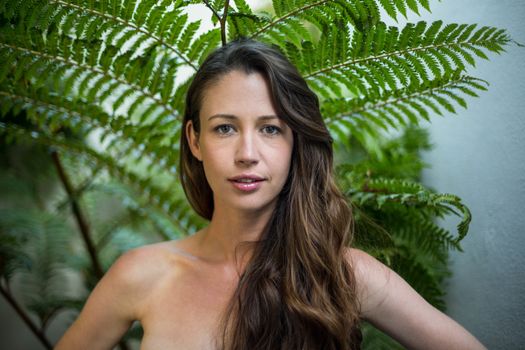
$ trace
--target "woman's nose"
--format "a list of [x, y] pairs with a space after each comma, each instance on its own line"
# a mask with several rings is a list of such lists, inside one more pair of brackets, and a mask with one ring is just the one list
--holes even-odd
[[238, 140], [238, 144], [235, 157], [235, 163], [242, 165], [254, 165], [259, 162], [259, 158], [257, 146], [255, 136], [249, 133], [245, 133], [247, 134], [242, 134]]

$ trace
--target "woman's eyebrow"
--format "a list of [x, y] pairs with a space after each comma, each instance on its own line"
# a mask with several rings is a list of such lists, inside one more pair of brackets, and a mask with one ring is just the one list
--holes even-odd
[[[230, 114], [226, 114], [220, 113], [218, 114], [216, 114], [209, 117], [208, 120], [209, 121], [216, 118], [221, 118], [233, 120], [238, 120], [239, 118], [238, 116]], [[275, 115], [263, 115], [258, 117], [257, 116], [257, 120], [262, 120], [266, 121], [267, 120], [277, 119], [279, 118]]]

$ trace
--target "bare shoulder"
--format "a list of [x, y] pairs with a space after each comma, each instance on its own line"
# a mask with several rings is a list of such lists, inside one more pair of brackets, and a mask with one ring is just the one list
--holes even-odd
[[112, 303], [124, 319], [133, 320], [140, 319], [147, 310], [150, 297], [162, 286], [163, 281], [182, 270], [182, 260], [173, 252], [174, 240], [142, 246], [128, 251], [121, 255], [114, 263], [94, 289], [90, 298], [96, 301], [98, 305], [102, 305]]
[[392, 281], [392, 275], [396, 273], [371, 255], [361, 250], [354, 248], [346, 248], [345, 257], [351, 267], [354, 274], [357, 286], [358, 296], [362, 311], [363, 317], [367, 317], [368, 313], [378, 307], [386, 299], [389, 288], [389, 285]]
[[181, 268], [181, 260], [173, 253], [172, 248], [174, 244], [173, 240], [144, 246], [130, 250], [119, 257], [112, 266], [105, 277], [112, 281], [115, 284], [119, 284], [121, 289], [127, 290], [127, 294], [139, 300], [146, 300], [146, 298], [162, 281], [169, 273]]
[[151, 244], [130, 250], [121, 255], [114, 263], [108, 273], [120, 279], [124, 282], [133, 284], [136, 283], [147, 282], [150, 280], [155, 280], [169, 262], [169, 258], [167, 254], [167, 244], [172, 242], [163, 242], [161, 243]]
[[78, 318], [64, 335], [57, 345], [55, 349], [105, 349], [112, 348], [119, 340], [134, 320], [140, 320], [146, 310], [152, 294], [165, 277], [171, 263], [168, 246], [169, 242], [146, 246], [128, 251], [118, 258], [92, 291]]

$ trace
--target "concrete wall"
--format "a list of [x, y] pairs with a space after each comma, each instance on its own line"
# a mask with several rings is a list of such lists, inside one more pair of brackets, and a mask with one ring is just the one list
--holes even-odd
[[[424, 160], [433, 166], [424, 173], [424, 183], [442, 192], [449, 192], [459, 195], [473, 212], [473, 220], [469, 234], [463, 243], [465, 252], [452, 255], [453, 276], [449, 281], [447, 302], [449, 314], [472, 332], [490, 349], [525, 349], [525, 341], [525, 127], [525, 49], [512, 44], [502, 56], [490, 55], [490, 62], [480, 62], [470, 74], [490, 81], [489, 91], [481, 94], [479, 99], [469, 99], [469, 110], [460, 109], [457, 116], [435, 117], [429, 127], [435, 149], [424, 156]], [[468, 23], [480, 23], [508, 29], [513, 39], [525, 45], [525, 1], [463, 0], [433, 3], [432, 14], [423, 16], [425, 20], [443, 19], [447, 22]], [[453, 230], [458, 221], [453, 219], [443, 224]]]

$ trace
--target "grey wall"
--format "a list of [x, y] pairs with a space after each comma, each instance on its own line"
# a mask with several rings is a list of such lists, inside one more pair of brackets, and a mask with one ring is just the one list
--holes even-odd
[[[481, 94], [479, 99], [469, 99], [469, 110], [459, 110], [458, 115], [449, 115], [444, 118], [435, 117], [428, 128], [431, 132], [431, 140], [435, 145], [434, 150], [424, 155], [424, 160], [433, 166], [424, 172], [423, 182], [441, 192], [449, 192], [459, 195], [472, 211], [473, 220], [469, 234], [463, 242], [464, 253], [452, 253], [453, 277], [449, 280], [447, 301], [449, 314], [477, 336], [490, 349], [525, 349], [525, 177], [525, 49], [512, 45], [502, 56], [490, 55], [490, 62], [480, 62], [470, 74], [490, 81], [489, 91]], [[433, 2], [432, 14], [423, 16], [425, 20], [443, 18], [447, 22], [470, 23], [480, 23], [508, 29], [513, 38], [525, 45], [525, 0], [494, 1], [488, 0], [463, 0], [456, 1]], [[452, 230], [458, 221], [451, 219], [443, 224]]]

